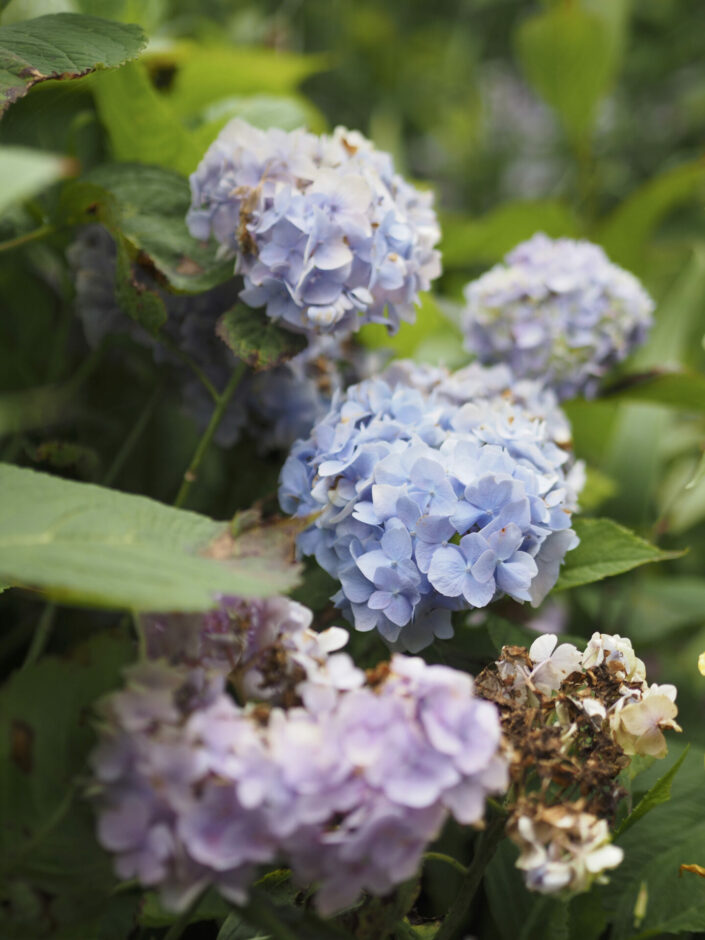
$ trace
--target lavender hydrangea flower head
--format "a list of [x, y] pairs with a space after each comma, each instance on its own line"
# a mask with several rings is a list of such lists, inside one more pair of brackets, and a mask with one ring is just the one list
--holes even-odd
[[226, 897], [242, 904], [259, 865], [279, 861], [291, 867], [298, 882], [318, 881], [317, 906], [320, 912], [327, 915], [355, 901], [362, 889], [381, 895], [415, 874], [427, 844], [435, 837], [450, 813], [463, 823], [480, 823], [487, 794], [503, 792], [508, 782], [507, 762], [501, 753], [499, 717], [495, 706], [474, 696], [471, 677], [450, 669], [396, 656], [391, 663], [375, 670], [368, 685], [341, 689], [323, 698], [307, 679], [301, 686], [302, 708], [239, 707], [225, 694], [223, 674], [148, 661], [128, 669], [126, 688], [108, 697], [101, 705], [102, 733], [91, 758], [99, 842], [114, 855], [118, 875], [158, 888], [166, 906], [182, 910], [197, 893], [212, 884]]
[[579, 469], [570, 467], [569, 428], [551, 392], [525, 381], [515, 395], [509, 388], [496, 395], [494, 388], [511, 382], [510, 374], [474, 365], [454, 375], [401, 362], [378, 378], [362, 381], [334, 399], [330, 412], [314, 428], [310, 437], [295, 444], [280, 477], [280, 504], [291, 515], [317, 514], [314, 522], [299, 538], [299, 546], [342, 584], [335, 602], [360, 631], [378, 629], [387, 641], [416, 652], [437, 637], [451, 637], [450, 611], [484, 606], [503, 594], [537, 605], [554, 584], [563, 555], [578, 542], [569, 522], [581, 482]]
[[440, 272], [439, 254], [434, 247], [441, 236], [429, 193], [420, 193], [395, 173], [390, 156], [377, 150], [361, 134], [341, 128], [321, 137], [302, 131], [260, 130], [237, 118], [225, 126], [191, 177], [192, 206], [186, 219], [192, 235], [199, 239], [216, 238], [222, 255], [236, 258], [236, 271], [244, 275], [245, 288], [240, 298], [251, 307], [264, 307], [267, 315], [293, 331], [349, 333], [367, 322], [385, 323], [393, 333], [402, 321], [412, 321], [418, 296]]
[[562, 400], [581, 394], [589, 397], [595, 394], [601, 377], [644, 341], [652, 321], [653, 302], [635, 276], [610, 262], [601, 247], [590, 243], [563, 238], [552, 240], [540, 232], [511, 251], [504, 260], [465, 288], [466, 306], [464, 324], [467, 349], [476, 354], [482, 363], [507, 363], [518, 378], [543, 379]]

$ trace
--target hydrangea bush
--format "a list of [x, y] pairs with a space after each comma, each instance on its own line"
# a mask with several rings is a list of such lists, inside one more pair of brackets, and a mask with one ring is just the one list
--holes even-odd
[[[670, 202], [690, 199], [703, 167], [689, 162], [617, 200], [629, 160], [609, 143], [608, 127], [623, 92], [597, 109], [604, 55], [622, 48], [598, 4], [550, 5], [511, 24], [488, 4], [482, 14], [493, 40], [469, 47], [455, 17], [441, 57], [432, 57], [444, 4], [407, 12], [338, 5], [326, 14], [356, 56], [295, 55], [322, 36], [310, 10], [244, 8], [229, 19], [180, 0], [178, 20], [162, 19], [171, 4], [128, 5], [154, 36], [102, 3], [113, 19], [86, 16], [69, 0], [65, 12], [27, 20], [25, 0], [0, 5], [0, 113], [9, 108], [0, 149], [0, 376], [0, 604], [5, 622], [0, 658], [7, 679], [0, 691], [0, 933], [9, 940], [293, 940], [621, 939], [705, 932], [701, 885], [703, 782], [692, 632], [705, 602], [696, 525], [703, 513], [702, 263], [687, 234], [698, 218], [692, 207], [651, 238]], [[519, 136], [531, 141], [529, 175], [502, 120], [509, 112], [496, 89], [533, 105]], [[374, 108], [350, 86], [343, 109], [338, 70], [374, 74]], [[500, 50], [508, 33], [541, 105]], [[497, 113], [469, 116], [475, 80]], [[497, 199], [500, 193], [521, 177], [523, 201]], [[388, 107], [391, 81], [409, 110]], [[671, 421], [665, 407], [682, 406], [688, 417]], [[60, 84], [93, 73], [70, 93]]]

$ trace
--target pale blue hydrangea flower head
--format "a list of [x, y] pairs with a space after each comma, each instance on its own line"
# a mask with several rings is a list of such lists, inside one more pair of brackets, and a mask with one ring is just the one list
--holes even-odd
[[441, 237], [430, 194], [418, 191], [395, 173], [390, 155], [377, 151], [363, 135], [338, 127], [332, 135], [317, 136], [303, 131], [260, 130], [236, 118], [223, 129], [191, 177], [192, 206], [186, 219], [193, 237], [204, 240], [214, 236], [222, 255], [236, 258], [236, 271], [244, 275], [245, 287], [240, 299], [254, 308], [264, 307], [268, 316], [295, 332], [349, 333], [367, 322], [384, 323], [394, 333], [402, 321], [413, 322], [418, 295], [440, 272], [440, 255], [434, 246]]
[[452, 634], [451, 611], [484, 607], [502, 594], [538, 605], [555, 583], [564, 554], [578, 543], [570, 521], [582, 483], [582, 468], [571, 461], [569, 426], [552, 392], [533, 382], [514, 383], [507, 367], [484, 368], [476, 363], [452, 375], [442, 370], [405, 362], [393, 364], [381, 377], [361, 382], [335, 398], [330, 411], [306, 439], [295, 443], [281, 473], [279, 498], [283, 510], [293, 515], [316, 517], [298, 539], [300, 552], [313, 556], [342, 586], [334, 601], [359, 631], [378, 630], [388, 643], [413, 651]]
[[500, 750], [500, 724], [496, 706], [474, 696], [472, 679], [464, 673], [396, 655], [390, 664], [376, 669], [372, 683], [347, 687], [331, 689], [326, 697], [307, 679], [301, 685], [302, 706], [289, 708], [240, 707], [225, 693], [223, 674], [149, 661], [127, 669], [125, 688], [101, 702], [100, 740], [91, 757], [99, 842], [113, 854], [118, 875], [158, 889], [166, 906], [179, 910], [209, 885], [241, 904], [261, 864], [286, 864], [300, 883], [317, 882], [316, 907], [326, 916], [354, 902], [362, 889], [381, 896], [416, 873], [424, 852], [450, 814], [466, 825], [482, 820], [487, 795], [505, 791], [508, 781], [507, 763]]
[[583, 395], [590, 397], [596, 393], [601, 377], [644, 341], [652, 322], [653, 301], [635, 276], [611, 262], [601, 247], [586, 241], [561, 238], [554, 240], [539, 232], [511, 251], [504, 260], [465, 288], [466, 304], [464, 322], [467, 349], [485, 363], [507, 363], [518, 378], [531, 378], [543, 381], [562, 399]]

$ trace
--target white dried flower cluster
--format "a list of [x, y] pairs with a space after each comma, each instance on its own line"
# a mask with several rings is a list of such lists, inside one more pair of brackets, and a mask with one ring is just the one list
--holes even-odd
[[524, 872], [527, 888], [544, 894], [584, 892], [595, 882], [606, 883], [605, 871], [617, 867], [623, 859], [623, 850], [611, 844], [608, 822], [583, 809], [582, 800], [575, 803], [546, 806], [539, 804], [527, 804], [525, 811], [514, 815], [507, 829], [508, 836], [521, 850], [515, 866]]
[[[571, 701], [598, 723], [604, 724], [615, 741], [627, 755], [640, 755], [661, 758], [668, 751], [663, 730], [681, 730], [675, 720], [678, 710], [675, 704], [677, 688], [669, 684], [660, 685], [647, 683], [644, 663], [636, 655], [629, 638], [595, 632], [582, 653], [571, 643], [558, 644], [556, 635], [547, 634], [537, 638], [527, 652], [532, 665], [520, 658], [502, 658], [496, 664], [499, 675], [517, 703], [535, 699], [536, 692], [549, 697], [560, 690], [565, 679], [572, 674], [605, 665], [613, 677], [619, 680], [619, 698], [609, 705], [599, 699], [589, 686], [571, 696]], [[570, 725], [565, 710], [559, 703], [555, 709], [560, 722]]]
[[[618, 700], [608, 707], [593, 701], [591, 709], [596, 718], [607, 720], [612, 737], [627, 755], [638, 755], [662, 758], [668, 752], [663, 730], [681, 731], [680, 727], [675, 720], [678, 710], [675, 704], [677, 688], [670, 684], [659, 685], [647, 683], [644, 664], [635, 654], [630, 639], [616, 635], [608, 635], [594, 632], [582, 657], [582, 668], [587, 669], [604, 664], [620, 682]], [[587, 700], [581, 700], [583, 707]]]
[[664, 729], [678, 730], [675, 686], [648, 684], [644, 663], [637, 657], [629, 638], [595, 632], [582, 652], [572, 643], [560, 643], [553, 633], [537, 637], [528, 650], [520, 646], [505, 646], [498, 661], [485, 669], [476, 679], [479, 693], [499, 706], [511, 761], [512, 786], [517, 797], [510, 808], [506, 834], [521, 849], [517, 867], [523, 871], [528, 888], [545, 894], [581, 892], [606, 879], [604, 872], [620, 864], [624, 853], [610, 842], [610, 827], [624, 793], [619, 780], [632, 755], [663, 757], [667, 751]]

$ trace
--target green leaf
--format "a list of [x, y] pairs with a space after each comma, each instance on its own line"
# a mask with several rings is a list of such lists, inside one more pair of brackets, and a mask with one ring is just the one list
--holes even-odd
[[132, 24], [121, 24], [95, 17], [66, 13], [59, 13], [0, 28], [0, 115], [14, 101], [26, 94], [33, 85], [48, 79], [69, 79], [79, 77], [95, 70], [116, 67], [137, 56], [146, 44], [146, 37], [140, 27]]
[[447, 213], [442, 216], [442, 251], [444, 268], [466, 267], [477, 263], [496, 263], [519, 242], [528, 238], [539, 230], [552, 237], [578, 235], [578, 224], [574, 214], [568, 206], [558, 201], [536, 201], [505, 203], [480, 218], [468, 218]]
[[[116, 249], [115, 284], [116, 298], [123, 311], [140, 324], [149, 332], [156, 335], [167, 318], [166, 305], [158, 292], [147, 287], [133, 272], [133, 260], [138, 254], [137, 248], [127, 239], [122, 230], [123, 213], [115, 197], [109, 192], [94, 183], [78, 180], [64, 188], [60, 202], [59, 215], [65, 224], [76, 224], [99, 221], [109, 230], [115, 241]], [[149, 262], [145, 255], [144, 262]]]
[[[617, 420], [610, 434], [605, 435], [610, 444], [605, 467], [617, 483], [618, 494], [610, 509], [619, 514], [620, 520], [628, 524], [642, 525], [653, 517], [656, 492], [666, 458], [662, 444], [672, 418], [663, 407], [656, 404], [626, 404], [620, 394], [606, 400], [619, 403]], [[664, 366], [677, 366], [692, 357], [699, 325], [702, 320], [703, 296], [705, 289], [705, 254], [699, 245], [693, 251], [691, 257], [675, 279], [656, 310], [656, 320], [648, 341], [632, 358], [632, 368], [637, 371], [655, 368], [659, 375]], [[639, 388], [624, 390], [627, 398], [639, 393]], [[678, 510], [680, 501], [669, 500], [671, 511]], [[624, 381], [629, 386], [628, 376]]]
[[257, 371], [271, 369], [299, 353], [306, 345], [305, 336], [282, 329], [261, 310], [254, 310], [244, 305], [238, 304], [219, 318], [216, 332], [237, 357]]
[[275, 94], [291, 93], [305, 78], [327, 67], [328, 56], [307, 56], [261, 48], [198, 44], [181, 42], [165, 52], [150, 54], [148, 61], [150, 65], [160, 68], [177, 66], [174, 79], [167, 98], [177, 113], [186, 116], [194, 116], [211, 103], [232, 95]]
[[217, 935], [216, 940], [270, 940], [271, 934], [265, 933], [259, 928], [253, 927], [243, 920], [239, 914], [232, 913], [227, 918], [222, 925]]
[[638, 269], [642, 261], [643, 250], [660, 221], [677, 205], [688, 202], [705, 180], [705, 160], [701, 159], [671, 169], [649, 180], [623, 201], [602, 224], [595, 240], [601, 243], [612, 260], [630, 269]]
[[627, 636], [638, 636], [641, 642], [654, 642], [681, 628], [705, 622], [705, 578], [688, 576], [654, 577], [640, 579], [625, 600], [628, 611], [625, 632]]
[[120, 162], [135, 162], [160, 166], [186, 174], [193, 172], [204, 153], [194, 134], [185, 128], [165, 98], [155, 90], [143, 65], [137, 62], [131, 63], [116, 71], [104, 73], [95, 77], [92, 86], [100, 118], [109, 135], [113, 157]]
[[676, 551], [664, 551], [644, 540], [628, 529], [609, 519], [574, 518], [573, 526], [580, 539], [578, 547], [567, 553], [555, 590], [563, 590], [590, 583], [623, 573], [644, 564], [663, 561], [679, 557], [685, 553]]
[[198, 115], [203, 122], [194, 135], [202, 155], [208, 148], [222, 128], [229, 120], [238, 117], [257, 127], [265, 129], [274, 127], [290, 131], [304, 126], [313, 132], [322, 133], [327, 129], [325, 119], [315, 106], [301, 95], [257, 95], [237, 95], [229, 96], [214, 102]]
[[678, 408], [693, 412], [705, 413], [705, 375], [688, 370], [670, 371], [654, 369], [648, 372], [627, 375], [617, 383], [605, 389], [604, 397], [649, 402], [667, 407]]
[[523, 925], [518, 940], [572, 940], [569, 931], [569, 908], [566, 901], [548, 897], [538, 898], [532, 906], [528, 917]]
[[615, 838], [622, 835], [643, 817], [657, 806], [670, 800], [672, 784], [676, 775], [681, 768], [689, 752], [690, 745], [686, 745], [681, 755], [669, 770], [660, 778], [656, 782], [641, 799], [633, 810], [624, 820], [617, 829], [615, 833]]
[[175, 509], [140, 496], [126, 494], [85, 483], [78, 483], [7, 465], [0, 465], [0, 488], [4, 494], [0, 510], [0, 582], [36, 589], [60, 601], [109, 608], [160, 611], [170, 610], [197, 611], [212, 608], [215, 594], [267, 596], [289, 590], [297, 581], [297, 567], [263, 555], [251, 558], [244, 552], [233, 558], [239, 542], [232, 543], [226, 526], [192, 512]]
[[62, 156], [17, 146], [0, 146], [0, 215], [10, 206], [32, 197], [63, 176], [67, 175], [71, 169], [71, 162]]
[[556, 110], [568, 136], [576, 143], [580, 143], [591, 129], [595, 119], [597, 104], [609, 89], [614, 75], [616, 61], [614, 44], [610, 42], [610, 31], [602, 18], [586, 12], [577, 4], [561, 4], [531, 17], [519, 27], [516, 36], [518, 57], [529, 81], [546, 102]]
[[[233, 261], [216, 261], [215, 249], [194, 240], [186, 228], [185, 217], [190, 204], [190, 192], [187, 180], [175, 172], [163, 168], [130, 164], [109, 164], [98, 167], [80, 180], [65, 186], [62, 196], [61, 210], [66, 220], [74, 223], [96, 221], [96, 212], [100, 221], [101, 209], [109, 205], [112, 213], [110, 224], [120, 232], [133, 252], [138, 253], [165, 278], [176, 291], [191, 293], [202, 292], [232, 277]], [[94, 186], [92, 202], [81, 189], [88, 185]]]
[[73, 660], [48, 657], [32, 667], [13, 674], [0, 693], [0, 814], [4, 822], [0, 830], [0, 865], [6, 905], [3, 911], [3, 937], [28, 939], [48, 936], [62, 940], [84, 936], [104, 940], [127, 936], [133, 924], [136, 903], [130, 898], [110, 898], [115, 882], [111, 862], [95, 841], [93, 813], [81, 794], [79, 776], [85, 774], [87, 753], [94, 739], [88, 712], [95, 699], [118, 685], [121, 670], [133, 656], [133, 643], [102, 634], [77, 651]]
[[687, 491], [693, 489], [705, 480], [705, 452], [704, 452], [698, 463], [696, 470], [686, 486]]
[[[705, 879], [686, 873], [680, 875], [680, 865], [685, 864], [705, 865], [705, 775], [702, 749], [692, 747], [672, 784], [671, 799], [658, 807], [616, 840], [626, 853], [623, 863], [610, 874], [610, 883], [600, 891], [604, 906], [613, 925], [611, 940], [624, 940], [705, 930]], [[635, 906], [643, 884], [645, 888], [646, 909], [644, 918], [635, 923]], [[657, 763], [640, 778], [653, 782], [663, 774], [663, 763]], [[668, 755], [667, 766], [675, 762], [677, 755]]]

